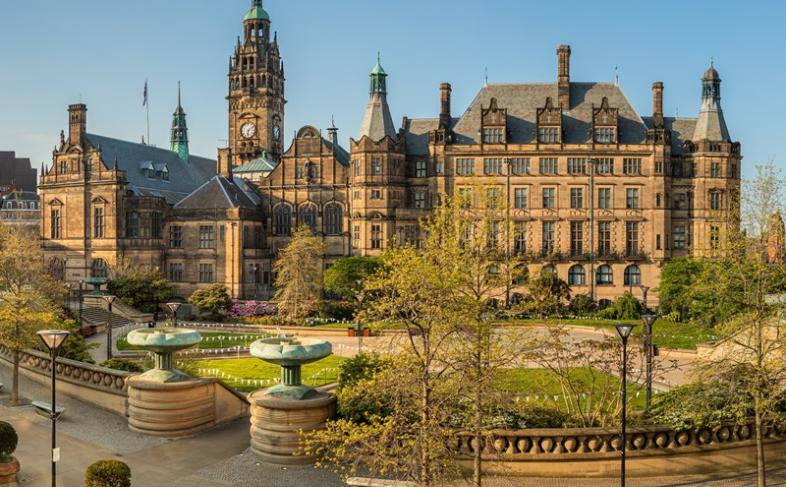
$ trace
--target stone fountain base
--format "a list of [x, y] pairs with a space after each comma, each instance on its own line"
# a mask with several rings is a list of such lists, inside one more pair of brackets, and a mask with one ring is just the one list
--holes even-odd
[[7, 463], [0, 463], [0, 487], [15, 487], [18, 485], [17, 480], [17, 475], [20, 470], [20, 463], [15, 457], [11, 457], [11, 462]]
[[170, 438], [179, 438], [191, 436], [216, 425], [216, 402], [215, 381], [203, 379], [192, 379], [166, 383], [142, 376], [128, 378], [128, 405], [129, 429], [142, 434]]
[[300, 449], [300, 432], [309, 432], [325, 428], [326, 421], [334, 416], [336, 411], [336, 397], [331, 394], [317, 392], [309, 398], [296, 400], [271, 396], [262, 391], [258, 391], [249, 396], [251, 407], [251, 449], [261, 459], [269, 463], [293, 465], [314, 463], [315, 458], [310, 456], [294, 455]]

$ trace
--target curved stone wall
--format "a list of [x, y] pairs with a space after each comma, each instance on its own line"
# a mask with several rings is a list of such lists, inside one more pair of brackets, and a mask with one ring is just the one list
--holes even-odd
[[163, 383], [147, 380], [142, 375], [129, 379], [128, 398], [128, 414], [129, 428], [133, 431], [149, 435], [171, 438], [179, 438], [193, 435], [216, 424], [215, 389], [215, 381], [203, 380], [194, 380], [172, 383]]
[[[480, 446], [489, 471], [502, 473], [541, 476], [612, 477], [619, 474], [621, 437], [618, 429], [588, 428], [574, 429], [495, 430]], [[634, 476], [652, 476], [654, 472], [671, 475], [715, 473], [720, 470], [735, 471], [755, 467], [755, 437], [752, 423], [684, 431], [676, 431], [667, 427], [629, 428], [626, 440], [627, 472]], [[764, 429], [768, 464], [786, 464], [786, 424], [770, 424]], [[470, 434], [460, 433], [454, 446], [465, 458], [472, 456], [479, 446]]]

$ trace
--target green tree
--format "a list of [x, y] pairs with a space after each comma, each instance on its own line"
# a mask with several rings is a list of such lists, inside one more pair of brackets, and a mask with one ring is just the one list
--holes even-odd
[[163, 275], [158, 269], [143, 269], [117, 275], [107, 283], [108, 292], [115, 295], [124, 303], [146, 313], [158, 311], [160, 305], [176, 297], [177, 293], [174, 287]]
[[547, 316], [559, 313], [570, 299], [570, 287], [565, 281], [558, 277], [556, 273], [545, 271], [529, 281], [528, 288], [532, 300], [529, 304], [534, 312], [542, 316]]
[[307, 316], [316, 309], [322, 296], [324, 244], [320, 238], [313, 235], [310, 229], [303, 225], [296, 229], [291, 240], [287, 246], [282, 249], [274, 265], [276, 290], [273, 301], [277, 302], [279, 313], [284, 317], [290, 320], [299, 320]]
[[693, 300], [693, 291], [692, 287], [705, 267], [705, 263], [690, 257], [679, 257], [669, 261], [661, 270], [660, 283], [657, 289], [659, 300], [659, 306], [660, 314], [665, 315], [677, 311], [682, 321], [691, 317], [691, 307]]
[[[356, 295], [362, 290], [362, 282], [368, 276], [378, 270], [381, 264], [381, 258], [372, 256], [354, 256], [340, 259], [333, 263], [331, 267], [324, 272], [324, 289], [327, 294], [331, 294], [339, 297], [345, 300], [354, 300]], [[357, 284], [359, 280], [361, 284]]]
[[10, 404], [19, 404], [19, 376], [20, 354], [26, 348], [30, 348], [40, 343], [35, 331], [47, 328], [55, 328], [59, 323], [58, 308], [51, 299], [64, 291], [46, 272], [43, 259], [37, 239], [25, 232], [20, 232], [0, 224], [0, 343], [11, 351], [13, 359], [13, 374]]
[[628, 291], [627, 291], [616, 299], [613, 305], [615, 315], [615, 319], [624, 320], [636, 320], [641, 317], [642, 307], [641, 302]]
[[211, 319], [221, 319], [223, 314], [227, 311], [232, 304], [232, 300], [226, 288], [223, 284], [217, 283], [205, 288], [196, 290], [188, 299], [188, 302], [203, 311], [210, 313]]

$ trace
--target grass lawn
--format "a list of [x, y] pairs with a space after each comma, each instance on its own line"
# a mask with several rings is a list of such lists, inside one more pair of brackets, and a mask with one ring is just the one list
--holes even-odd
[[[217, 377], [214, 371], [218, 370], [226, 376], [217, 375], [232, 387], [240, 391], [247, 392], [256, 390], [263, 386], [247, 381], [270, 381], [269, 385], [273, 385], [273, 381], [279, 378], [281, 373], [278, 365], [268, 363], [256, 358], [243, 358], [239, 359], [226, 359], [194, 360], [186, 362], [178, 368], [191, 375], [199, 377]], [[302, 371], [302, 380], [306, 385], [318, 386], [338, 381], [338, 367], [346, 359], [332, 355], [317, 362], [303, 366]]]
[[[543, 401], [543, 395], [549, 396], [545, 403], [552, 402], [555, 395], [560, 397], [556, 401], [560, 401], [563, 393], [559, 383], [548, 370], [535, 368], [517, 368], [503, 371], [498, 379], [500, 386], [514, 396], [518, 396], [520, 400], [524, 400], [528, 396], [534, 401]], [[591, 384], [594, 378], [596, 384], [595, 389], [597, 393], [602, 393], [602, 385], [608, 379], [611, 383], [606, 392], [616, 394], [619, 387], [619, 379], [615, 376], [608, 376], [602, 373], [584, 368], [576, 368], [571, 371], [572, 378], [575, 384], [580, 384], [580, 389], [588, 391], [592, 390]], [[645, 400], [643, 386], [636, 384], [629, 384], [627, 389], [634, 408], [639, 409], [645, 409]], [[636, 397], [638, 391], [642, 392]]]
[[[695, 350], [698, 344], [714, 341], [717, 337], [712, 329], [693, 323], [680, 323], [659, 319], [653, 324], [654, 342], [659, 347]], [[592, 319], [546, 318], [544, 319], [519, 319], [507, 320], [501, 323], [507, 324], [534, 325], [564, 325], [585, 326], [599, 328], [612, 328], [619, 322], [635, 324], [634, 335], [641, 337], [643, 333], [643, 323], [639, 320], [610, 320]]]
[[[209, 349], [228, 348], [236, 346], [246, 346], [261, 338], [268, 338], [270, 335], [262, 334], [252, 334], [221, 332], [203, 332], [199, 331], [203, 339], [196, 347], [200, 349]], [[129, 344], [124, 336], [117, 343], [118, 350], [142, 350]]]

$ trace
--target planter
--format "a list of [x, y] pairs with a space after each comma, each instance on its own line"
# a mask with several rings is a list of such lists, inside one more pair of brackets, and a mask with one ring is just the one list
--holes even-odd
[[347, 330], [347, 336], [350, 337], [355, 337], [357, 336], [357, 332], [355, 328], [353, 327], [348, 327]]
[[9, 487], [17, 485], [17, 475], [20, 470], [20, 464], [18, 460], [14, 457], [12, 457], [12, 461], [8, 463], [0, 463], [0, 487]]
[[367, 328], [363, 328], [362, 333], [363, 337], [369, 337], [371, 336], [371, 332], [370, 328], [366, 327]]

